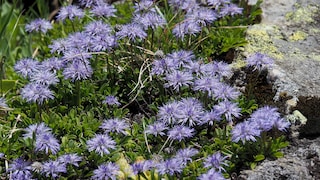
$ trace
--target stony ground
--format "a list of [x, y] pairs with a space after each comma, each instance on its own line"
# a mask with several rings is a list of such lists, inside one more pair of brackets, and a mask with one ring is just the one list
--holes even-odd
[[[261, 96], [259, 103], [277, 105], [283, 114], [292, 122], [292, 126], [288, 135], [290, 142], [290, 146], [284, 150], [285, 156], [275, 161], [267, 160], [262, 163], [254, 170], [250, 170], [242, 171], [236, 179], [264, 180], [279, 179], [301, 180], [320, 179], [320, 75], [320, 0], [264, 0], [262, 6], [263, 14], [261, 23], [251, 26], [247, 32], [247, 38], [250, 44], [244, 48], [236, 63], [241, 64], [241, 58], [254, 52], [262, 52], [267, 54], [276, 60], [276, 64], [273, 70], [269, 72], [266, 81], [255, 88], [257, 93]], [[255, 3], [255, 0], [251, 0], [250, 3]]]

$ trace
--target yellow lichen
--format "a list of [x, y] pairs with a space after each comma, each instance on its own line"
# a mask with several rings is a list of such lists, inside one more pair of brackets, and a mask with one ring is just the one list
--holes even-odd
[[296, 5], [297, 10], [296, 11], [287, 13], [285, 17], [286, 17], [287, 21], [289, 21], [293, 22], [297, 24], [304, 23], [310, 23], [314, 22], [314, 18], [315, 14], [319, 11], [319, 7], [315, 6], [316, 5], [312, 5], [301, 7], [300, 5]]
[[296, 32], [292, 34], [289, 38], [290, 41], [296, 41], [303, 40], [309, 35], [304, 32], [300, 31], [296, 31]]
[[267, 26], [263, 26], [259, 25], [261, 26], [254, 26], [251, 28], [247, 30], [247, 37], [248, 43], [245, 47], [245, 51], [249, 54], [252, 54], [258, 52], [266, 54], [273, 58], [278, 59], [283, 59], [283, 55], [282, 54], [274, 44], [273, 42], [273, 38], [271, 38], [270, 34], [275, 35], [279, 35], [278, 29], [275, 27]]

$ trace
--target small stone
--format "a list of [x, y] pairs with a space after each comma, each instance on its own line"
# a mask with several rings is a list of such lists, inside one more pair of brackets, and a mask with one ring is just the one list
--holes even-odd
[[300, 111], [296, 110], [294, 111], [293, 112], [294, 117], [296, 117], [296, 120], [300, 121], [301, 124], [305, 125], [307, 123], [307, 119]]
[[297, 106], [298, 98], [294, 97], [293, 98], [286, 101], [286, 113], [289, 114], [291, 109]]

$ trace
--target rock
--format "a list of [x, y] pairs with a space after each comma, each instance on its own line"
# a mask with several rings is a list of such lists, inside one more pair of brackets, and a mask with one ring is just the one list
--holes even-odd
[[320, 6], [318, 1], [314, 0], [267, 0], [262, 3], [263, 15], [261, 24], [256, 24], [248, 28], [247, 33], [247, 37], [248, 45], [244, 47], [242, 55], [237, 63], [241, 62], [241, 57], [245, 57], [256, 52], [264, 53], [275, 59], [275, 64], [269, 76], [273, 80], [274, 88], [277, 92], [274, 98], [276, 101], [279, 100], [279, 93], [285, 91], [290, 96], [296, 97], [303, 96], [320, 96], [320, 73], [319, 69], [320, 65], [320, 18]]
[[[267, 78], [268, 82], [271, 83], [275, 92], [273, 98], [275, 102], [283, 101], [281, 94], [285, 93], [288, 98], [284, 100], [283, 105], [279, 104], [284, 111], [285, 117], [293, 123], [290, 129], [289, 136], [290, 144], [287, 148], [283, 149], [284, 157], [273, 161], [269, 160], [265, 160], [253, 170], [246, 170], [239, 173], [238, 179], [258, 180], [285, 179], [299, 180], [320, 179], [320, 76], [320, 5], [318, 0], [264, 0], [261, 7], [263, 12], [261, 23], [249, 27], [247, 31], [247, 37], [248, 45], [243, 48], [243, 52], [236, 62], [241, 64], [242, 59], [253, 53], [258, 52], [266, 54], [275, 59], [275, 64], [273, 68], [269, 70]], [[255, 0], [248, 1], [254, 5]]]
[[312, 179], [312, 176], [309, 175], [309, 171], [305, 162], [301, 162], [300, 158], [294, 157], [290, 157], [292, 158], [281, 158], [275, 161], [270, 161], [266, 160], [256, 168], [257, 169], [251, 170], [243, 171], [241, 175], [237, 177], [239, 178], [237, 179], [254, 180], [273, 180], [277, 179], [296, 180], [305, 180]]

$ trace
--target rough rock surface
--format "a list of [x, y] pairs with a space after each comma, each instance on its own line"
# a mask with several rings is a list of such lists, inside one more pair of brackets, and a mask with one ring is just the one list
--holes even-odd
[[[283, 92], [288, 96], [293, 98], [286, 101], [286, 116], [292, 123], [290, 133], [290, 145], [284, 150], [285, 156], [274, 161], [268, 160], [264, 161], [253, 170], [246, 170], [241, 172], [237, 179], [261, 180], [282, 179], [299, 180], [320, 179], [320, 77], [320, 0], [264, 0], [261, 7], [263, 11], [261, 23], [254, 25], [247, 30], [247, 39], [249, 43], [244, 49], [243, 56], [245, 57], [255, 52], [261, 52], [267, 54], [275, 59], [276, 66], [269, 72], [268, 77], [272, 83], [275, 93], [273, 98], [275, 102], [279, 101]], [[254, 4], [256, 0], [251, 0], [250, 3]]]

